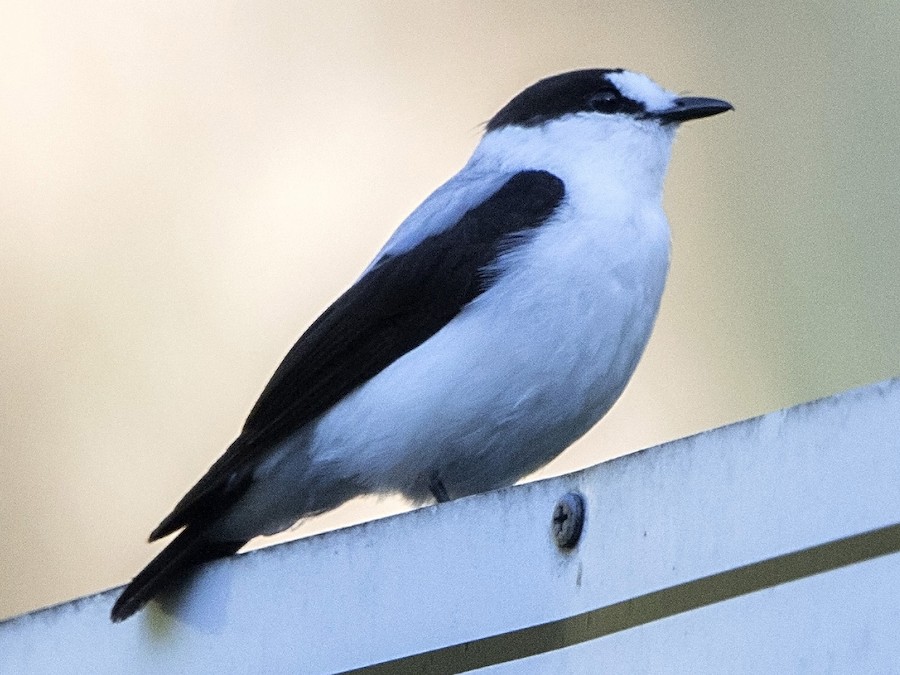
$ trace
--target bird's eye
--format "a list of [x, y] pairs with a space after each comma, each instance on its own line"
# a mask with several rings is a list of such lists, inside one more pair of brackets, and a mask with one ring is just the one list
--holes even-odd
[[607, 89], [596, 93], [592, 95], [588, 103], [590, 108], [595, 111], [606, 113], [614, 112], [618, 106], [619, 102], [619, 96], [615, 91]]

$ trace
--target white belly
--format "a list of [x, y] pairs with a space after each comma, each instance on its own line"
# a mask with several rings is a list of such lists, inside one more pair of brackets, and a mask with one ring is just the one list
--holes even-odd
[[561, 224], [547, 225], [536, 235], [543, 240], [512, 253], [497, 281], [445, 328], [340, 402], [314, 426], [308, 448], [314, 463], [324, 463], [363, 486], [366, 491], [385, 492], [399, 491], [416, 501], [427, 499], [429, 478], [438, 476], [452, 498], [507, 485], [547, 463], [596, 423], [614, 403], [630, 378], [649, 336], [658, 308], [668, 264], [669, 233], [662, 212], [655, 210], [612, 230], [588, 227], [575, 236]]

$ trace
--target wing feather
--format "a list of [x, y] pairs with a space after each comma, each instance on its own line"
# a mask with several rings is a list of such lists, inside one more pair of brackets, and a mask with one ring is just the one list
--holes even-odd
[[194, 522], [211, 522], [246, 489], [259, 460], [280, 443], [392, 363], [430, 338], [491, 284], [491, 279], [485, 272], [511, 236], [539, 227], [547, 221], [565, 196], [562, 180], [545, 171], [524, 171], [513, 175], [495, 193], [467, 212], [454, 225], [426, 237], [414, 247], [391, 255], [389, 248], [368, 271], [312, 324], [284, 358], [247, 418], [243, 432], [151, 535], [151, 541]]

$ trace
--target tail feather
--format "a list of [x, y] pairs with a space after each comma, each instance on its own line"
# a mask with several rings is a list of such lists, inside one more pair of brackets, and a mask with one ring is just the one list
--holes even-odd
[[127, 586], [117, 600], [112, 609], [111, 618], [114, 622], [119, 622], [131, 616], [159, 593], [185, 577], [185, 573], [191, 568], [205, 562], [230, 555], [238, 551], [246, 541], [209, 541], [204, 530], [195, 530], [189, 526], [167, 545]]

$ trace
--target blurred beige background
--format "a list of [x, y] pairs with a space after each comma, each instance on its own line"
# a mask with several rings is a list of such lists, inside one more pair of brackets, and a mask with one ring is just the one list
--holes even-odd
[[[624, 66], [646, 72], [671, 89], [731, 99], [737, 112], [684, 127], [676, 147], [665, 194], [675, 242], [670, 282], [652, 343], [629, 389], [606, 420], [541, 475], [565, 472], [626, 452], [900, 373], [900, 271], [900, 185], [900, 3], [811, 3], [786, 9], [781, 2], [731, 3], [360, 2], [356, 3], [257, 2], [253, 3], [7, 2], [0, 8], [0, 618], [126, 582], [159, 549], [144, 538], [231, 440], [277, 363], [305, 327], [354, 279], [400, 220], [465, 161], [479, 137], [479, 125], [522, 88], [546, 74], [586, 66]], [[313, 532], [404, 508], [401, 503], [368, 501], [308, 523], [293, 534]]]

